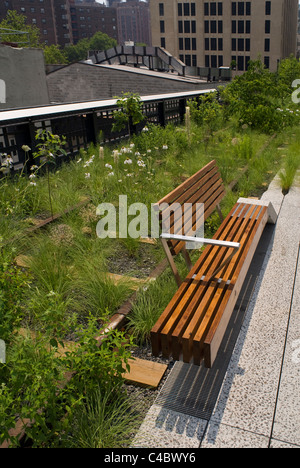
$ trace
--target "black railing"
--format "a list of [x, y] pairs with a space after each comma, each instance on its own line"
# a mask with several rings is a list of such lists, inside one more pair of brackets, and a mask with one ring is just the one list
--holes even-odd
[[[65, 148], [70, 159], [76, 156], [80, 150], [85, 148], [91, 143], [109, 142], [116, 141], [127, 136], [125, 130], [120, 132], [112, 132], [113, 118], [113, 111], [117, 108], [115, 100], [83, 102], [22, 109], [5, 110], [0, 112], [0, 164], [9, 155], [13, 160], [12, 172], [19, 172], [23, 167], [26, 155], [21, 146], [26, 145], [31, 148], [30, 155], [35, 151], [37, 142], [35, 137], [38, 130], [43, 129], [48, 130], [55, 134], [66, 137], [67, 144]], [[167, 94], [152, 96], [141, 96], [145, 118], [144, 122], [135, 128], [138, 133], [144, 126], [148, 122], [164, 126], [169, 123], [180, 124], [184, 119], [185, 111], [188, 100], [197, 98], [215, 90], [208, 89], [190, 92]]]

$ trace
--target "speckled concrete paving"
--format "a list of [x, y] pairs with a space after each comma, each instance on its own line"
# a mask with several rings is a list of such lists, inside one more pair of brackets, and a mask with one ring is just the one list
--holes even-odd
[[276, 178], [261, 199], [265, 201], [271, 201], [278, 214], [278, 220], [269, 246], [237, 341], [212, 415], [209, 421], [178, 413], [157, 405], [151, 407], [131, 447], [173, 448], [300, 448], [300, 262], [299, 255], [300, 233], [300, 188], [297, 183], [284, 198]]

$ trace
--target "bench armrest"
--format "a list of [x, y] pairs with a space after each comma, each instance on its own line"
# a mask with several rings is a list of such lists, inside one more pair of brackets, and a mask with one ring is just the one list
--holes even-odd
[[196, 237], [180, 235], [163, 233], [159, 236], [163, 239], [178, 240], [188, 242], [195, 242], [207, 244], [217, 246], [229, 248], [234, 248], [233, 252], [229, 255], [213, 273], [208, 279], [209, 282], [216, 277], [217, 273], [221, 271], [231, 260], [240, 248], [240, 243], [219, 240], [213, 239], [208, 239]]
[[178, 235], [174, 234], [162, 233], [161, 238], [173, 240], [177, 240], [189, 242], [196, 242], [206, 244], [213, 245], [230, 248], [239, 249], [240, 247], [240, 243], [226, 241], [211, 239], [202, 238], [191, 236]]

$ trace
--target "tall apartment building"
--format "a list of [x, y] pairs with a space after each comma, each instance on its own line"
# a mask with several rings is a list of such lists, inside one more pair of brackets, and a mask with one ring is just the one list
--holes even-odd
[[234, 60], [238, 72], [246, 71], [249, 60], [255, 60], [260, 56], [266, 67], [273, 71], [277, 68], [278, 61], [292, 54], [296, 55], [297, 20], [298, 16], [298, 0], [270, 0], [234, 1], [230, 0], [216, 1], [199, 0], [195, 1], [161, 0], [150, 0], [150, 5], [153, 45], [164, 47], [173, 55], [179, 57], [187, 66], [202, 66], [211, 67], [230, 66]]
[[119, 43], [122, 44], [127, 41], [132, 41], [136, 43], [144, 43], [147, 45], [151, 45], [152, 41], [151, 37], [150, 14], [149, 6], [148, 2], [130, 0], [130, 1], [119, 3], [114, 2], [113, 5], [117, 10], [118, 31], [119, 37]]
[[116, 8], [107, 7], [104, 5], [94, 1], [86, 2], [79, 2], [77, 0], [75, 5], [71, 6], [70, 10], [71, 14], [71, 19], [74, 43], [77, 43], [81, 39], [90, 38], [98, 31], [105, 33], [112, 38], [118, 41], [117, 13]]

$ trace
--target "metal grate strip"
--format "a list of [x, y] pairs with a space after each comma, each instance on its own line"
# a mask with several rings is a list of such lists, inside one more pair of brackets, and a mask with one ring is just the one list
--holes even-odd
[[204, 365], [198, 366], [177, 361], [174, 366], [155, 402], [156, 404], [174, 411], [202, 419], [209, 420], [213, 411], [234, 349], [255, 285], [264, 260], [267, 249], [274, 231], [274, 226], [267, 225], [257, 249], [256, 253], [251, 264], [240, 295], [223, 339], [218, 355], [212, 368], [210, 369], [205, 368]]

